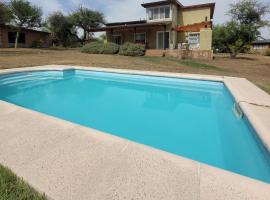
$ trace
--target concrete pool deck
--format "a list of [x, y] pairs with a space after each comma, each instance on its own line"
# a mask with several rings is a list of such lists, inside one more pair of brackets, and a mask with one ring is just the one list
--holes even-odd
[[[268, 199], [270, 195], [270, 184], [265, 183], [181, 157], [111, 135], [78, 125], [8, 103], [0, 101], [0, 163], [8, 167], [39, 191], [45, 193], [49, 198], [57, 200], [80, 199], [168, 199], [208, 200], [213, 199]], [[270, 151], [270, 96], [245, 79], [240, 78], [156, 72], [148, 72], [73, 66], [62, 66], [43, 66], [17, 69], [1, 70], [0, 75], [15, 72], [38, 70], [62, 70], [71, 68], [124, 73], [187, 78], [220, 81], [224, 82], [256, 130], [266, 148]]]

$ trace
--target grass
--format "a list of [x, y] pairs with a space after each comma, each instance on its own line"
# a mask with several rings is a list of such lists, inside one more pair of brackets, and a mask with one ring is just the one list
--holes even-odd
[[0, 200], [46, 200], [48, 199], [44, 196], [46, 195], [41, 195], [36, 191], [29, 185], [26, 183], [20, 178], [15, 175], [12, 171], [5, 167], [1, 165], [0, 166]]
[[193, 68], [209, 70], [225, 71], [224, 69], [217, 67], [213, 65], [203, 63], [197, 62], [199, 61], [189, 60], [179, 60], [175, 58], [169, 57], [159, 58], [161, 57], [144, 57], [142, 58], [148, 61], [160, 64], [165, 61], [170, 61], [181, 66], [193, 67]]

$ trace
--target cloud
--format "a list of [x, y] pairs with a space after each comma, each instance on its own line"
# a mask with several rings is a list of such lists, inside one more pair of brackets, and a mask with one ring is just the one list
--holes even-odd
[[64, 6], [57, 0], [28, 0], [32, 3], [42, 8], [43, 13], [45, 17], [49, 15], [51, 13], [56, 11], [60, 11], [64, 12]]

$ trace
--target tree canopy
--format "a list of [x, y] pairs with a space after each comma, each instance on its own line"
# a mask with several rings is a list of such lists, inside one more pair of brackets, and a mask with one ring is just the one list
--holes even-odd
[[101, 25], [105, 22], [103, 14], [99, 12], [86, 8], [82, 7], [79, 7], [78, 9], [73, 12], [70, 16], [72, 22], [77, 29], [81, 29], [83, 30], [83, 34], [81, 39], [81, 43], [85, 43], [88, 39], [89, 41], [90, 33], [90, 29], [93, 28], [99, 27]]
[[16, 34], [15, 48], [17, 48], [18, 43], [19, 33], [21, 28], [28, 28], [41, 27], [42, 23], [42, 12], [40, 8], [30, 4], [31, 3], [25, 0], [11, 0], [9, 5], [11, 13], [12, 24], [14, 24], [17, 28], [18, 26], [17, 36]]
[[[65, 16], [62, 12], [56, 12], [50, 15], [47, 20], [49, 28], [54, 35], [56, 40], [61, 43], [65, 47], [74, 45], [77, 46], [79, 42], [81, 45], [85, 43], [89, 40], [91, 36], [90, 31], [91, 28], [95, 28], [104, 24], [104, 17], [102, 13], [88, 9], [89, 8], [80, 7], [70, 14]], [[80, 30], [82, 30], [82, 35], [80, 34]]]
[[75, 29], [73, 24], [71, 20], [68, 16], [65, 16], [62, 12], [58, 11], [59, 12], [55, 12], [49, 16], [47, 21], [49, 29], [53, 34], [54, 38], [62, 45], [65, 47], [70, 46], [76, 41], [78, 40], [78, 37]]
[[235, 58], [238, 54], [246, 49], [248, 45], [257, 38], [260, 34], [259, 29], [263, 27], [268, 25], [268, 22], [262, 18], [269, 12], [269, 5], [261, 3], [257, 0], [242, 0], [230, 5], [230, 9], [228, 14], [231, 16], [231, 20], [223, 25], [218, 25], [214, 27], [213, 32], [213, 43], [214, 47], [222, 51], [226, 51], [230, 53], [232, 58]]
[[5, 24], [9, 22], [10, 22], [11, 18], [11, 13], [9, 8], [8, 5], [7, 6], [4, 2], [0, 2], [0, 24]]
[[12, 21], [16, 26], [21, 27], [31, 28], [34, 27], [40, 27], [42, 24], [42, 12], [40, 8], [30, 4], [31, 3], [25, 0], [11, 0], [10, 3], [10, 8], [12, 15]]

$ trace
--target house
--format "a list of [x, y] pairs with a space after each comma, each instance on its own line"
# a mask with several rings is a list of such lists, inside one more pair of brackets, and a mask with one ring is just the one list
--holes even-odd
[[89, 30], [92, 32], [106, 32], [107, 40], [118, 44], [122, 44], [126, 42], [140, 43], [145, 44], [147, 49], [175, 49], [186, 48], [187, 45], [189, 49], [193, 50], [212, 51], [212, 21], [215, 7], [215, 3], [199, 4], [198, 5], [186, 6], [182, 5], [178, 0], [165, 0], [142, 4], [146, 11], [146, 19], [144, 20], [110, 23], [105, 24], [106, 26]]
[[263, 40], [259, 40], [252, 42], [252, 50], [256, 52], [263, 53], [268, 49], [270, 49], [270, 39], [261, 39]]
[[[50, 33], [45, 31], [34, 30], [32, 29], [22, 28], [20, 32], [20, 33], [18, 41], [18, 47], [31, 47], [35, 46], [48, 47], [50, 44]], [[9, 25], [0, 25], [0, 48], [5, 48], [14, 47], [17, 31], [18, 30], [16, 27]]]

